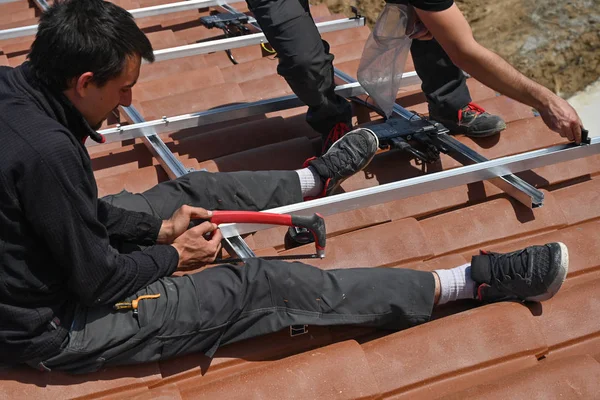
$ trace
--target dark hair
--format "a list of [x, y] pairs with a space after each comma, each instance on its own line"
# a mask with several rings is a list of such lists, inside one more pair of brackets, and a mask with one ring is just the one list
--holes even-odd
[[47, 85], [56, 90], [65, 90], [72, 79], [88, 71], [94, 74], [94, 82], [100, 86], [121, 73], [129, 56], [138, 55], [150, 62], [154, 61], [152, 46], [145, 34], [139, 29], [131, 15], [125, 10], [112, 3], [100, 0], [56, 0], [52, 6], [41, 15], [37, 33], [28, 56], [33, 70], [38, 78]]

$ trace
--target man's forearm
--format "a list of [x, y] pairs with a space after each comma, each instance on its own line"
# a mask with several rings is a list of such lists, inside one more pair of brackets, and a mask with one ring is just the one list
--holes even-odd
[[547, 106], [548, 101], [552, 96], [552, 92], [541, 85], [527, 78], [519, 72], [498, 55], [473, 41], [471, 44], [462, 48], [454, 55], [453, 62], [459, 67], [487, 86], [507, 96], [537, 109], [542, 109]]

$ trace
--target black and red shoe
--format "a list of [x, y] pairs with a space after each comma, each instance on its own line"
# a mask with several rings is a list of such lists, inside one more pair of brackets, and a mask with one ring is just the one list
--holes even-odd
[[476, 298], [486, 303], [507, 300], [536, 301], [544, 301], [553, 297], [559, 290], [567, 276], [569, 260], [568, 249], [563, 243], [558, 242], [539, 246], [531, 246], [521, 250], [509, 253], [481, 252], [480, 256], [473, 256], [471, 263], [471, 276], [477, 285]]
[[379, 146], [379, 142], [377, 137], [373, 131], [365, 128], [358, 128], [344, 135], [336, 141], [328, 148], [327, 152], [319, 157], [314, 157], [306, 160], [303, 166], [305, 168], [311, 166], [318, 174], [324, 183], [324, 188], [322, 193], [316, 197], [321, 197], [331, 195], [340, 185], [344, 180], [364, 169], [371, 161], [375, 155]]
[[471, 137], [486, 137], [494, 135], [507, 128], [503, 119], [498, 116], [490, 114], [481, 107], [472, 102], [463, 108], [458, 110], [456, 116], [444, 116], [437, 112], [435, 108], [431, 104], [429, 107], [429, 118], [440, 123], [449, 129], [450, 133], [457, 133], [464, 134]]
[[322, 145], [321, 154], [325, 154], [332, 145], [341, 138], [345, 135], [351, 130], [351, 126], [346, 123], [342, 122], [337, 122], [334, 126], [329, 132], [327, 136], [322, 136]]

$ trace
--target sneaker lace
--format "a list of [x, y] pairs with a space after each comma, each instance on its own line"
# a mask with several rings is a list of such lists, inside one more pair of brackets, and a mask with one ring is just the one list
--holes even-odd
[[475, 113], [477, 116], [486, 112], [483, 108], [476, 104], [472, 102], [470, 102], [467, 106], [462, 109], [458, 109], [458, 122], [462, 121], [463, 115], [463, 113]]
[[332, 129], [327, 137], [327, 138], [323, 144], [322, 153], [325, 153], [328, 148], [334, 143], [346, 134], [350, 130], [347, 124], [343, 122], [338, 122]]
[[528, 270], [527, 266], [528, 264], [530, 255], [528, 249], [524, 249], [517, 252], [504, 254], [494, 253], [489, 253], [491, 256], [491, 281], [493, 282], [497, 281], [501, 282], [510, 281], [516, 276], [520, 276], [529, 283], [532, 277], [527, 274]]

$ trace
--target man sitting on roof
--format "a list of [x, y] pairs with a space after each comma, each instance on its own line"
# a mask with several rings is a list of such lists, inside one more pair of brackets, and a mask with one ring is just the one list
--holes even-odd
[[100, 200], [85, 143], [86, 137], [101, 140], [95, 129], [117, 105], [129, 106], [142, 59], [153, 61], [152, 45], [125, 10], [102, 0], [59, 0], [42, 16], [28, 61], [16, 68], [0, 68], [0, 198], [0, 364], [24, 364], [47, 371], [53, 369], [79, 373], [93, 371], [107, 365], [147, 362], [200, 351], [212, 356], [218, 346], [297, 325], [361, 324], [400, 330], [428, 321], [434, 305], [471, 297], [486, 302], [514, 299], [539, 301], [550, 298], [559, 290], [568, 270], [567, 248], [559, 242], [507, 254], [488, 253], [473, 258], [472, 263], [435, 273], [404, 269], [370, 268], [323, 271], [305, 264], [251, 259], [241, 266], [222, 265], [181, 277], [170, 277], [176, 271], [213, 262], [220, 249], [221, 234], [215, 225], [207, 221], [190, 228], [191, 219], [211, 219], [211, 209], [259, 210], [302, 201], [303, 196], [327, 195], [349, 176], [365, 167], [377, 152], [377, 138], [369, 129], [357, 129], [338, 140], [323, 157], [310, 160], [302, 171], [218, 173], [195, 172], [135, 195], [126, 192]]
[[[581, 137], [581, 121], [570, 105], [547, 89], [523, 76], [500, 57], [476, 42], [469, 25], [453, 0], [386, 0], [387, 3], [412, 5], [425, 28], [414, 33], [411, 51], [416, 71], [422, 82], [422, 89], [428, 101], [430, 118], [442, 123], [453, 133], [462, 133], [474, 137], [490, 136], [506, 128], [504, 121], [498, 116], [491, 115], [472, 102], [462, 69], [484, 84], [503, 94], [538, 110], [547, 126], [564, 137], [579, 142]], [[307, 122], [323, 136], [323, 152], [338, 138], [350, 130], [352, 113], [349, 102], [334, 93], [335, 83], [332, 63], [334, 56], [329, 53], [329, 44], [322, 40], [310, 13], [308, 0], [246, 0], [270, 44], [277, 52], [279, 60], [278, 73], [284, 77], [296, 95], [308, 106]]]

